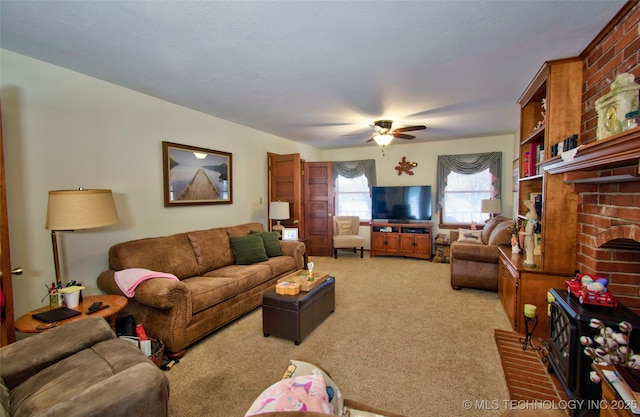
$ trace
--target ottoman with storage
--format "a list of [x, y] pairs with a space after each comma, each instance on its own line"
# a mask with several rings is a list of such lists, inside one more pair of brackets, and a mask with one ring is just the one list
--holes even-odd
[[327, 280], [309, 292], [301, 292], [296, 295], [285, 295], [277, 294], [275, 289], [263, 294], [262, 310], [263, 320], [263, 332], [265, 337], [272, 335], [294, 341], [296, 346], [319, 325], [335, 308], [335, 278], [330, 276]]

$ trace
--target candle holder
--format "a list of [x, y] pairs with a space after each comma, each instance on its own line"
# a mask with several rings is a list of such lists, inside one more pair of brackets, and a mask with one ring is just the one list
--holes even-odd
[[535, 352], [541, 350], [541, 347], [535, 347], [532, 341], [532, 337], [536, 327], [538, 323], [538, 319], [537, 315], [530, 317], [524, 314], [525, 324], [525, 336], [524, 340], [521, 338], [519, 339], [522, 344], [522, 350], [526, 350], [529, 345]]

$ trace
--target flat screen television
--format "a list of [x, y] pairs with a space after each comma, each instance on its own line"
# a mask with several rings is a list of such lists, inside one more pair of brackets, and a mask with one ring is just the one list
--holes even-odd
[[431, 193], [431, 186], [400, 186], [372, 187], [372, 219], [398, 223], [407, 222], [417, 222], [430, 221], [432, 216]]

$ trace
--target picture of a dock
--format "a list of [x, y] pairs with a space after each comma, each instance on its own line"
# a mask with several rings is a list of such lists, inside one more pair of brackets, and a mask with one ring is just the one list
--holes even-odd
[[168, 142], [163, 141], [164, 179], [165, 207], [177, 205], [218, 204], [232, 204], [232, 191], [231, 176], [232, 170], [230, 153]]
[[213, 184], [211, 180], [203, 169], [198, 169], [193, 178], [181, 194], [180, 199], [183, 200], [208, 200], [217, 199], [221, 196]]

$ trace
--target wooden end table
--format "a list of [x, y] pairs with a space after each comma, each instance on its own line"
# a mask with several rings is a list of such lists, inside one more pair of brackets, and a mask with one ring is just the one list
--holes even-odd
[[[63, 325], [75, 321], [95, 316], [105, 318], [109, 323], [112, 329], [115, 331], [115, 323], [117, 313], [124, 309], [128, 302], [126, 297], [115, 295], [95, 295], [91, 296], [84, 296], [82, 301], [78, 306], [72, 309], [78, 311], [82, 314], [58, 322]], [[24, 314], [15, 321], [15, 329], [20, 332], [25, 333], [39, 333], [48, 329], [43, 327], [46, 323], [32, 317], [31, 315], [51, 310], [50, 306], [45, 306]], [[92, 314], [85, 314], [92, 303], [102, 301], [103, 305], [109, 305], [109, 307], [98, 311]]]

